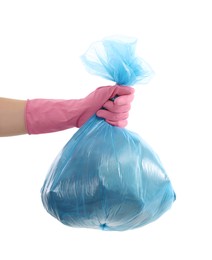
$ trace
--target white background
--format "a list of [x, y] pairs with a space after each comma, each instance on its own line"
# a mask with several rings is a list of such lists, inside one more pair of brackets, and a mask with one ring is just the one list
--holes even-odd
[[212, 213], [211, 148], [212, 144], [211, 133], [211, 90], [212, 86], [211, 73], [212, 47], [211, 28], [211, 1], [183, 0], [174, 1], [170, 0], [114, 0], [40, 1], [21, 1], [0, 0], [0, 96], [20, 99], [35, 98], [74, 98], [83, 97], [99, 86], [111, 83], [87, 73], [80, 61], [80, 57], [91, 43], [111, 35], [118, 35], [132, 36], [138, 38], [137, 53], [150, 64], [156, 74], [149, 84], [135, 86], [136, 94], [130, 114], [128, 129], [135, 131], [147, 141], [159, 155], [176, 191], [177, 199], [170, 210], [155, 222], [139, 229], [123, 232], [107, 232], [85, 229], [77, 229], [66, 227], [48, 214], [43, 207], [40, 198], [40, 189], [53, 159], [76, 130], [72, 129], [58, 133], [36, 136], [20, 136], [0, 139], [0, 259], [51, 259], [143, 259], [147, 260], [160, 259], [212, 259]]

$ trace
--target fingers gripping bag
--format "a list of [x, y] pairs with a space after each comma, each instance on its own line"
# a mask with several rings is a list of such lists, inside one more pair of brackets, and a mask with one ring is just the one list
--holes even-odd
[[[72, 227], [83, 228], [91, 228], [109, 231], [123, 231], [138, 228], [156, 220], [171, 207], [175, 199], [175, 192], [158, 156], [146, 142], [137, 134], [131, 131], [108, 124], [105, 120], [93, 115], [73, 136], [58, 155], [52, 165], [41, 190], [42, 201], [47, 212], [64, 224]], [[93, 43], [82, 58], [87, 70], [91, 73], [113, 81], [119, 85], [132, 86], [146, 81], [151, 76], [151, 71], [145, 62], [135, 55], [136, 39], [128, 39], [106, 38], [101, 41]]]

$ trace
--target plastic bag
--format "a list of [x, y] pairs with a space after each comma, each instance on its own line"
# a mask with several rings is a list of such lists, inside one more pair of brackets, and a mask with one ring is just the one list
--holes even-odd
[[[73, 227], [91, 228], [115, 231], [122, 231], [137, 228], [154, 221], [170, 208], [176, 196], [170, 181], [157, 155], [139, 135], [126, 129], [112, 126], [94, 115], [79, 129], [65, 146], [54, 161], [45, 181], [41, 191], [43, 205], [50, 214], [66, 225]], [[111, 80], [121, 85], [132, 85], [147, 80], [151, 73], [150, 68], [139, 58], [135, 54], [136, 39], [120, 39], [110, 38], [93, 44], [81, 58], [90, 72]]]

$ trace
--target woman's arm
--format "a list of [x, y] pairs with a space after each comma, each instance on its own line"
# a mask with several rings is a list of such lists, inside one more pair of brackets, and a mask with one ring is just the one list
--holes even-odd
[[[110, 86], [100, 87], [84, 98], [76, 100], [76, 99], [65, 100], [57, 99], [43, 99], [21, 100], [2, 98], [0, 98], [0, 136], [8, 136], [26, 134], [38, 134], [49, 133], [64, 130], [73, 127], [81, 127], [89, 118], [95, 114], [100, 117], [105, 119], [109, 124], [120, 127], [125, 127], [127, 124], [128, 112], [130, 109], [130, 104], [134, 96], [134, 89], [130, 87], [114, 85], [116, 86]], [[113, 102], [113, 98], [117, 97]]]
[[25, 111], [26, 101], [22, 100], [9, 99], [5, 98], [0, 98], [0, 136], [9, 136], [25, 134], [27, 133], [25, 125]]

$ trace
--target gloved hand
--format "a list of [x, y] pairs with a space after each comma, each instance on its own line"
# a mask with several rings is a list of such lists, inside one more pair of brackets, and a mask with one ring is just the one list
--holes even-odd
[[[115, 85], [116, 86], [107, 86], [98, 88], [86, 97], [82, 99], [64, 100], [38, 99], [28, 100], [26, 106], [25, 113], [26, 129], [29, 134], [37, 134], [54, 132], [64, 130], [73, 127], [80, 127], [92, 116], [97, 112], [97, 116], [104, 118], [109, 123], [115, 126], [123, 127], [127, 125], [128, 112], [130, 108], [130, 104], [133, 99], [134, 88], [130, 87], [127, 87]], [[113, 102], [109, 99], [118, 96]]]
[[114, 94], [113, 92], [113, 97], [106, 101], [103, 106], [104, 109], [101, 109], [97, 111], [96, 115], [100, 117], [105, 119], [106, 121], [112, 125], [120, 127], [125, 127], [128, 123], [127, 119], [129, 115], [129, 111], [131, 107], [131, 103], [134, 97], [134, 88], [130, 87], [117, 86], [117, 87]]

